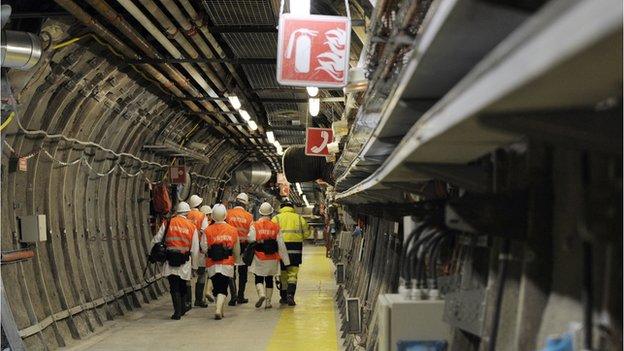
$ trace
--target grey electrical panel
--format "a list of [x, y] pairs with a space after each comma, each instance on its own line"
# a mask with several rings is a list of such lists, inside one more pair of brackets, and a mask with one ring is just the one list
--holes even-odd
[[346, 313], [347, 311], [346, 325], [347, 333], [360, 333], [362, 329], [361, 324], [361, 315], [360, 302], [359, 298], [346, 298]]
[[336, 264], [336, 284], [340, 285], [345, 283], [345, 265], [341, 263], [337, 263], [339, 264]]
[[28, 243], [33, 243], [47, 240], [47, 236], [46, 215], [42, 214], [32, 215], [28, 216], [20, 217], [21, 242]]

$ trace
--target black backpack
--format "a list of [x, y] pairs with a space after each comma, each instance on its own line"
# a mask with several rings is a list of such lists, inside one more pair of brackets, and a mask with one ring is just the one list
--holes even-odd
[[167, 224], [161, 241], [155, 244], [152, 248], [148, 256], [148, 262], [153, 263], [164, 263], [167, 259], [167, 248], [165, 243], [166, 237], [168, 233], [169, 227], [171, 221], [171, 217], [167, 219]]

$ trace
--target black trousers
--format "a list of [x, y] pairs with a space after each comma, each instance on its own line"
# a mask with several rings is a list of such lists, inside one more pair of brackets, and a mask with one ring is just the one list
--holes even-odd
[[169, 283], [169, 289], [171, 294], [179, 292], [181, 295], [185, 295], [187, 290], [187, 288], [186, 281], [176, 275], [171, 275], [167, 276]]
[[213, 284], [213, 294], [215, 297], [219, 294], [222, 294], [227, 296], [228, 292], [227, 291], [230, 278], [220, 273], [217, 273], [210, 278]]
[[[238, 266], [238, 294], [240, 297], [244, 297], [246, 283], [247, 283], [248, 272], [248, 268], [245, 264]], [[241, 254], [244, 252], [248, 245], [249, 244], [245, 242], [240, 244], [241, 246]]]
[[273, 288], [273, 276], [263, 276], [255, 275], [254, 273], [255, 279], [255, 284], [260, 284], [264, 283], [266, 288]]

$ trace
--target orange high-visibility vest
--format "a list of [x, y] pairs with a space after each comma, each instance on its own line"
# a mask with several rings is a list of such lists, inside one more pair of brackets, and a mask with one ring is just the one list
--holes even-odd
[[239, 240], [242, 243], [247, 242], [248, 238], [249, 229], [253, 221], [253, 215], [241, 207], [235, 207], [227, 211], [227, 215], [225, 221], [232, 226], [236, 228], [238, 232]]
[[[208, 247], [221, 244], [228, 249], [233, 249], [235, 245], [238, 235], [236, 228], [226, 223], [216, 223], [207, 227], [204, 231]], [[219, 261], [214, 261], [206, 255], [206, 267], [210, 267], [216, 264], [227, 265], [235, 265], [235, 260], [234, 255], [232, 255], [227, 258]]]
[[193, 236], [196, 229], [194, 223], [182, 216], [174, 216], [171, 220], [168, 231], [165, 238], [165, 244], [168, 249], [179, 251], [183, 253], [189, 252], [191, 249]]
[[191, 220], [195, 225], [197, 229], [197, 230], [201, 231], [201, 230], [202, 223], [206, 215], [194, 207], [187, 215], [187, 219]]
[[[270, 219], [262, 218], [257, 221], [254, 224], [256, 235], [256, 241], [271, 240], [269, 239], [277, 240], [280, 228], [276, 223], [273, 223]], [[280, 257], [278, 252], [271, 254], [267, 254], [256, 250], [255, 255], [259, 260], [279, 260]]]

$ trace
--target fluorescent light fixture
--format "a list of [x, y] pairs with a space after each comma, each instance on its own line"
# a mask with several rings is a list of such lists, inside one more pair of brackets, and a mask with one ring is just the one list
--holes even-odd
[[319, 91], [318, 87], [306, 87], [307, 92], [310, 97], [316, 97]]
[[306, 205], [307, 206], [309, 207], [310, 205], [307, 198], [305, 194], [303, 195], [302, 196], [302, 200], [303, 198], [304, 202]]
[[239, 112], [242, 118], [246, 121], [247, 121], [251, 120], [251, 116], [249, 114], [246, 110], [239, 110]]
[[320, 99], [318, 98], [309, 98], [309, 112], [311, 116], [317, 116], [320, 110]]
[[292, 14], [305, 15], [309, 15], [310, 13], [310, 0], [291, 0], [289, 1], [290, 9], [290, 13]]
[[232, 106], [237, 110], [241, 108], [242, 105], [239, 99], [236, 95], [230, 95], [227, 97]]
[[296, 184], [296, 188], [299, 195], [302, 195], [303, 193], [300, 183], [297, 182]]
[[273, 143], [273, 145], [277, 148], [281, 148], [281, 144], [280, 143], [276, 138]]
[[276, 141], [273, 131], [267, 131], [266, 134], [268, 142], [272, 144]]
[[277, 150], [277, 154], [280, 156], [284, 155], [283, 154], [283, 150], [281, 148]]
[[255, 121], [251, 120], [249, 120], [248, 123], [249, 128], [253, 131], [257, 130], [258, 128], [258, 127]]

